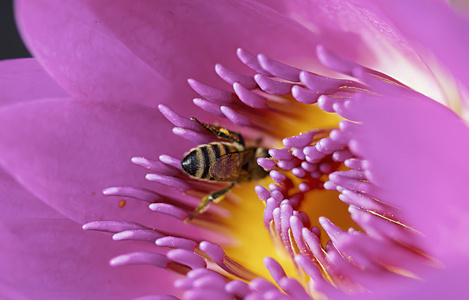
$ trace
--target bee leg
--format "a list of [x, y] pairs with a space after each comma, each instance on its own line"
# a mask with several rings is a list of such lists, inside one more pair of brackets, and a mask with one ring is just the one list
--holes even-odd
[[217, 127], [207, 124], [201, 122], [197, 119], [194, 117], [192, 117], [191, 120], [195, 121], [202, 127], [218, 137], [218, 138], [227, 140], [238, 144], [245, 148], [245, 144], [244, 139], [241, 134], [234, 132], [232, 132], [225, 128]]
[[212, 193], [207, 196], [204, 197], [190, 218], [191, 221], [195, 216], [204, 212], [208, 209], [209, 204], [212, 202], [216, 203], [220, 202], [229, 191], [233, 188], [234, 184], [234, 181], [233, 183], [227, 187], [226, 187], [221, 190]]

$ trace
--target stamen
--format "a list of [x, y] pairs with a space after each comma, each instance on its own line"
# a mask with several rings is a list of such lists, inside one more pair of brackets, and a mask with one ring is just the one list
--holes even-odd
[[391, 216], [396, 213], [398, 213], [396, 209], [389, 206], [382, 202], [380, 202], [365, 194], [361, 194], [348, 190], [343, 190], [339, 196], [339, 199], [346, 203], [366, 210], [375, 212], [384, 216]]
[[162, 203], [154, 203], [149, 206], [150, 210], [164, 214], [168, 215], [180, 220], [184, 220], [188, 218], [191, 214], [187, 212], [182, 209], [179, 208], [174, 206], [174, 205]]
[[250, 290], [248, 284], [242, 281], [238, 280], [232, 280], [225, 285], [225, 291], [229, 293], [234, 295], [235, 297], [244, 298], [249, 294]]
[[266, 292], [272, 290], [277, 290], [276, 286], [272, 283], [263, 278], [256, 278], [251, 281], [250, 281], [249, 285], [251, 288], [260, 292]]
[[302, 230], [302, 237], [311, 252], [311, 253], [315, 258], [318, 263], [324, 271], [327, 271], [328, 265], [330, 264], [327, 260], [326, 252], [324, 250], [321, 246], [319, 236], [314, 233], [306, 228], [307, 227], [303, 227]]
[[233, 88], [236, 94], [243, 103], [253, 108], [262, 109], [267, 109], [268, 107], [266, 103], [266, 99], [249, 91], [249, 90], [236, 81], [233, 85]]
[[291, 88], [291, 93], [294, 98], [298, 101], [305, 104], [313, 104], [317, 102], [320, 95], [317, 91], [305, 89], [300, 86], [296, 85]]
[[145, 177], [147, 180], [159, 183], [176, 189], [183, 193], [189, 191], [192, 187], [183, 180], [175, 177], [162, 175], [158, 174], [147, 174]]
[[[274, 210], [278, 207], [279, 203], [277, 200], [272, 197], [269, 197], [266, 202], [266, 206], [264, 212], [263, 219], [265, 228], [266, 228], [270, 231], [270, 225], [273, 220], [273, 214]], [[270, 234], [273, 235], [273, 234], [271, 231]]]
[[335, 141], [330, 138], [323, 138], [317, 143], [316, 144], [316, 149], [321, 152], [326, 154], [330, 154], [334, 152], [334, 151], [341, 150], [345, 145], [336, 141]]
[[134, 252], [118, 256], [114, 258], [110, 261], [110, 265], [113, 266], [134, 265], [138, 264], [145, 265], [152, 265], [161, 268], [166, 268], [171, 261], [164, 255], [156, 253], [148, 252]]
[[112, 266], [138, 265], [151, 265], [156, 267], [161, 268], [167, 269], [183, 275], [184, 275], [191, 269], [184, 265], [174, 262], [169, 259], [164, 255], [156, 253], [148, 252], [134, 252], [114, 257], [116, 258], [111, 259], [110, 264]]
[[136, 199], [150, 203], [156, 202], [161, 200], [162, 196], [157, 193], [145, 188], [125, 187], [110, 187], [103, 190], [103, 194], [107, 196], [114, 196], [127, 197]]
[[334, 113], [336, 112], [335, 105], [340, 102], [345, 100], [342, 98], [334, 97], [332, 96], [322, 95], [318, 98], [317, 102], [319, 107], [323, 110], [327, 112]]
[[305, 133], [288, 138], [283, 139], [282, 143], [283, 143], [285, 147], [290, 148], [303, 148], [311, 144], [316, 135], [324, 133], [321, 131], [323, 130], [312, 130]]
[[263, 54], [258, 54], [257, 58], [260, 65], [264, 70], [277, 77], [294, 82], [299, 82], [299, 75], [301, 70], [284, 64], [277, 61], [271, 59]]
[[149, 242], [153, 243], [158, 239], [164, 236], [160, 233], [153, 230], [127, 230], [125, 231], [119, 232], [113, 235], [112, 239], [117, 241], [124, 240], [137, 240]]
[[167, 107], [167, 106], [161, 104], [157, 106], [159, 107], [158, 108], [163, 115], [173, 124], [178, 127], [189, 129], [196, 132], [201, 132], [200, 126], [199, 126], [194, 122], [190, 120], [179, 115]]
[[206, 241], [204, 241], [199, 244], [200, 251], [201, 250], [204, 252], [220, 267], [227, 272], [245, 280], [250, 280], [258, 276], [235, 262], [228, 257], [220, 246]]
[[217, 104], [200, 98], [194, 98], [193, 101], [194, 104], [203, 110], [208, 112], [216, 116], [221, 117], [225, 117], [220, 108], [220, 105]]
[[152, 160], [142, 157], [134, 157], [131, 159], [132, 163], [133, 163], [151, 171], [156, 172], [160, 174], [172, 176], [179, 174], [179, 170], [165, 164], [159, 161], [156, 161]]
[[169, 166], [171, 166], [180, 171], [182, 171], [181, 164], [181, 160], [168, 155], [160, 155], [159, 158], [161, 162]]
[[264, 259], [264, 263], [265, 267], [269, 270], [269, 272], [272, 277], [277, 283], [284, 277], [286, 277], [286, 274], [282, 267], [277, 261], [270, 257], [265, 257]]
[[183, 249], [174, 249], [176, 250], [172, 250], [168, 251], [167, 256], [170, 259], [176, 262], [181, 264], [186, 265], [193, 269], [201, 268], [205, 268], [207, 265], [204, 259], [201, 257], [195, 254], [191, 251]]
[[332, 155], [332, 159], [337, 162], [343, 162], [348, 159], [353, 157], [353, 155], [349, 149], [342, 149], [340, 150], [334, 151], [334, 153]]
[[84, 224], [82, 227], [85, 230], [91, 230], [115, 233], [128, 230], [146, 230], [150, 228], [148, 228], [139, 224], [133, 222], [123, 221], [95, 221]]
[[278, 282], [279, 286], [290, 296], [294, 299], [306, 299], [310, 298], [310, 296], [305, 290], [301, 284], [295, 279], [290, 277], [283, 277], [285, 278], [281, 278]]
[[274, 161], [270, 159], [261, 157], [263, 158], [257, 158], [257, 162], [264, 170], [269, 171], [273, 169], [276, 165], [275, 161]]
[[268, 76], [272, 76], [272, 74], [271, 74], [262, 67], [261, 66], [257, 58], [257, 57], [243, 49], [239, 48], [238, 48], [236, 52], [236, 53], [238, 57], [245, 65], [254, 70], [258, 73], [262, 75]]
[[258, 185], [255, 187], [255, 191], [258, 196], [262, 201], [266, 201], [270, 195], [270, 193], [265, 187]]
[[178, 127], [174, 127], [172, 131], [174, 134], [184, 138], [189, 141], [194, 143], [195, 144], [205, 144], [210, 142], [210, 138], [207, 137], [197, 132], [183, 128]]
[[331, 52], [324, 47], [320, 45], [316, 49], [316, 53], [318, 58], [322, 64], [332, 70], [348, 75], [353, 76], [353, 72], [354, 68], [358, 66], [358, 65], [350, 61], [345, 60]]
[[311, 285], [314, 292], [320, 295], [320, 297], [329, 297], [332, 299], [341, 299], [349, 296], [334, 287], [323, 277], [321, 272], [313, 262], [306, 257], [300, 254], [295, 256], [295, 261], [308, 275], [311, 279], [308, 284]]
[[286, 180], [286, 176], [283, 174], [275, 170], [272, 170], [269, 174], [274, 181], [278, 183], [280, 183]]
[[189, 84], [193, 90], [206, 99], [219, 104], [229, 104], [233, 102], [233, 93], [223, 90], [215, 88], [205, 84], [193, 79], [188, 79]]
[[351, 85], [354, 83], [349, 80], [344, 80], [329, 78], [317, 75], [309, 72], [301, 71], [299, 77], [300, 81], [307, 87], [307, 90], [316, 92], [317, 94], [324, 95], [328, 95], [335, 94], [341, 87]]
[[357, 180], [341, 175], [336, 172], [335, 172], [329, 175], [329, 177], [330, 181], [336, 185], [344, 188], [350, 190], [357, 192], [368, 194], [373, 194], [373, 185], [367, 181]]
[[274, 158], [278, 160], [289, 160], [293, 159], [293, 157], [291, 153], [288, 149], [284, 148], [282, 149], [269, 149], [269, 154]]
[[348, 235], [346, 233], [328, 219], [324, 217], [319, 217], [319, 222], [328, 235], [331, 239], [332, 243], [337, 244], [340, 240], [344, 238], [344, 235]]
[[247, 89], [255, 89], [257, 85], [255, 81], [254, 81], [252, 77], [241, 74], [228, 69], [220, 64], [216, 64], [215, 66], [215, 70], [219, 77], [229, 84], [232, 85], [235, 83], [239, 83]]
[[229, 107], [227, 106], [221, 106], [220, 108], [223, 113], [231, 122], [240, 126], [244, 126], [248, 127], [253, 125], [251, 121], [249, 116], [238, 113]]
[[154, 243], [158, 246], [171, 248], [186, 249], [184, 250], [194, 251], [194, 250], [198, 245], [198, 243], [192, 240], [184, 238], [170, 236], [167, 236], [159, 238]]
[[362, 171], [363, 170], [362, 165], [362, 160], [355, 158], [352, 158], [345, 160], [344, 163], [345, 166], [351, 169], [354, 169], [358, 171]]
[[392, 220], [363, 210], [353, 206], [349, 206], [349, 211], [353, 220], [363, 228], [364, 228], [369, 235], [380, 239], [383, 238], [395, 240], [399, 241], [412, 247], [418, 249], [420, 244], [423, 244], [418, 240], [422, 238], [420, 234], [414, 230], [403, 224], [398, 222], [391, 222]]
[[273, 80], [268, 77], [264, 76], [260, 74], [256, 74], [254, 77], [255, 82], [258, 84], [261, 89], [269, 94], [273, 95], [284, 96], [289, 94], [293, 86], [293, 84], [286, 82], [282, 82]]
[[314, 257], [308, 248], [303, 239], [302, 234], [302, 230], [305, 226], [298, 216], [291, 216], [289, 221], [290, 223], [291, 229], [296, 245], [302, 254], [309, 258], [310, 259], [314, 259], [315, 261]]

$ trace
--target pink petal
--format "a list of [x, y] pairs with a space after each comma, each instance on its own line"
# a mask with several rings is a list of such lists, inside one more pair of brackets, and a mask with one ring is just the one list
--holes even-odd
[[0, 297], [8, 299], [128, 299], [150, 294], [173, 293], [172, 282], [177, 277], [166, 271], [148, 266], [109, 267], [109, 260], [113, 257], [123, 253], [144, 249], [148, 251], [155, 250], [155, 246], [150, 246], [128, 243], [116, 243], [101, 233], [83, 231], [80, 225], [70, 220], [64, 219], [49, 219], [38, 215], [34, 218], [1, 221], [0, 236], [2, 240], [0, 247], [0, 264], [2, 268], [0, 275]]
[[0, 104], [1, 106], [14, 104], [18, 102], [22, 102], [35, 100], [43, 98], [59, 98], [66, 97], [67, 93], [51, 78], [39, 64], [37, 60], [33, 58], [27, 58], [25, 59], [5, 60], [0, 62]]
[[[468, 181], [469, 159], [469, 129], [459, 117], [447, 108], [429, 99], [422, 97], [410, 97], [396, 90], [392, 96], [375, 99], [368, 97], [362, 97], [351, 102], [359, 120], [363, 122], [354, 134], [355, 143], [351, 149], [367, 160], [366, 167], [372, 180], [385, 190], [383, 201], [402, 208], [412, 225], [425, 234], [428, 248], [438, 258], [444, 261], [450, 261], [455, 257], [469, 253], [469, 241], [467, 237], [469, 212], [466, 187]], [[381, 91], [390, 94], [391, 89]]]
[[107, 103], [94, 100], [84, 100], [55, 99], [32, 102], [8, 107], [0, 110], [0, 161], [7, 171], [36, 196], [69, 217], [80, 222], [102, 219], [149, 221], [148, 225], [154, 226], [169, 221], [164, 217], [155, 217], [144, 204], [133, 200], [127, 200], [125, 207], [119, 207], [119, 197], [103, 197], [102, 190], [110, 186], [134, 186], [160, 190], [165, 188], [148, 182], [145, 178], [146, 171], [130, 162], [132, 156], [142, 156], [157, 159], [160, 154], [167, 153], [179, 157], [190, 147], [187, 143], [172, 134], [168, 121], [156, 110], [128, 102]]
[[53, 219], [54, 218], [63, 218], [64, 216], [34, 196], [12, 178], [11, 176], [0, 169], [0, 191], [1, 199], [0, 220], [16, 220], [24, 218], [26, 219], [30, 218], [34, 218], [39, 215], [43, 218]]
[[[56, 2], [47, 0], [35, 1], [18, 0], [16, 7], [18, 23], [29, 48], [51, 74], [71, 95], [92, 98], [115, 98], [138, 102], [153, 106], [157, 103], [188, 101], [196, 96], [186, 82], [188, 78], [196, 78], [213, 85], [227, 87], [216, 75], [213, 69], [218, 62], [236, 71], [244, 70], [235, 55], [237, 47], [243, 47], [252, 52], [263, 52], [274, 57], [295, 62], [317, 61], [311, 51], [318, 41], [307, 29], [262, 5], [245, 1], [230, 2], [210, 1], [192, 1], [185, 4], [159, 1], [140, 1], [136, 3], [124, 1], [89, 1], [92, 11], [83, 2], [67, 1]], [[192, 110], [191, 106], [182, 106], [180, 110]]]
[[391, 1], [382, 0], [378, 1], [374, 1], [381, 9], [395, 24], [399, 31], [406, 35], [413, 45], [423, 47], [437, 57], [455, 76], [460, 83], [469, 89], [469, 71], [467, 67], [469, 64], [469, 58], [467, 54], [469, 51], [469, 20], [463, 16], [457, 14], [451, 9], [446, 1], [432, 1], [418, 0], [410, 2], [405, 0]]
[[[379, 299], [389, 300], [398, 299], [459, 299], [469, 293], [469, 287], [467, 284], [469, 278], [467, 271], [469, 266], [467, 258], [465, 260], [459, 261], [448, 266], [443, 269], [433, 270], [429, 271], [425, 279], [426, 280], [411, 280], [395, 282], [395, 284], [382, 288], [379, 292]], [[366, 295], [362, 295], [357, 299], [366, 300], [370, 300], [377, 299], [378, 292]]]
[[26, 44], [51, 76], [70, 94], [78, 97], [96, 99], [124, 99], [155, 107], [158, 98], [160, 102], [171, 101], [169, 97], [170, 90], [174, 88], [171, 83], [144, 63], [102, 26], [100, 21], [93, 16], [82, 1], [62, 1], [58, 3], [54, 1], [29, 1], [17, 0], [15, 4], [18, 25]]
[[244, 71], [235, 55], [237, 48], [244, 48], [253, 53], [261, 52], [278, 59], [311, 61], [315, 59], [311, 52], [318, 39], [308, 30], [297, 23], [279, 14], [266, 6], [248, 0], [232, 1], [200, 0], [181, 3], [177, 2], [147, 0], [132, 4], [127, 1], [89, 1], [93, 11], [102, 21], [105, 27], [138, 56], [166, 78], [170, 78], [178, 88], [185, 87], [187, 78], [195, 78], [209, 84], [221, 85], [222, 81], [214, 73], [215, 64], [219, 63], [236, 71]]
[[117, 268], [110, 267], [108, 262], [112, 257], [129, 252], [148, 248], [148, 251], [156, 251], [155, 246], [135, 245], [112, 241], [111, 237], [98, 232], [83, 231], [80, 224], [71, 221], [29, 193], [4, 172], [0, 170], [0, 190], [1, 198], [0, 221], [0, 265], [2, 266], [0, 274], [0, 298], [11, 299], [74, 299], [78, 298], [89, 299], [126, 299], [149, 294], [172, 293], [172, 281], [176, 277], [171, 273], [147, 266], [137, 266]]

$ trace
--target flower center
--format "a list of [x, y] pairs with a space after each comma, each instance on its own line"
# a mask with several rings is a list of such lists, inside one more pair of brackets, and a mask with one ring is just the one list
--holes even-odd
[[[232, 92], [218, 89], [192, 79], [187, 82], [202, 97], [194, 99], [194, 104], [216, 116], [220, 126], [208, 125], [181, 116], [167, 107], [160, 105], [159, 109], [166, 118], [175, 125], [174, 133], [194, 143], [198, 147], [219, 141], [220, 135], [236, 145], [237, 153], [245, 151], [245, 147], [234, 132], [242, 136], [247, 145], [268, 147], [270, 157], [259, 157], [256, 162], [271, 175], [255, 182], [240, 180], [238, 174], [246, 171], [242, 162], [230, 181], [237, 183], [226, 195], [226, 199], [210, 206], [206, 212], [200, 213], [196, 209], [202, 199], [220, 190], [223, 197], [230, 186], [216, 179], [225, 175], [209, 176], [209, 166], [218, 163], [217, 168], [241, 161], [241, 153], [217, 163], [218, 158], [231, 153], [226, 144], [223, 154], [207, 154], [208, 150], [194, 152], [194, 161], [206, 159], [202, 166], [184, 166], [194, 174], [205, 174], [206, 182], [191, 176], [181, 168], [181, 159], [162, 154], [157, 162], [144, 158], [134, 158], [133, 162], [152, 171], [146, 179], [175, 188], [180, 194], [176, 196], [161, 195], [147, 190], [121, 187], [105, 190], [106, 194], [132, 197], [149, 202], [151, 210], [168, 215], [185, 222], [189, 226], [196, 226], [224, 236], [224, 240], [213, 237], [218, 245], [206, 241], [212, 234], [196, 237], [160, 232], [133, 224], [99, 222], [85, 225], [85, 229], [95, 229], [115, 232], [130, 231], [132, 236], [138, 236], [142, 230], [159, 246], [174, 248], [163, 258], [158, 257], [159, 266], [184, 274], [204, 267], [203, 260], [209, 261], [208, 268], [221, 274], [226, 285], [223, 289], [236, 297], [243, 297], [250, 293], [277, 290], [268, 280], [275, 282], [286, 294], [298, 296], [325, 294], [333, 297], [331, 290], [352, 293], [367, 290], [369, 279], [377, 274], [414, 276], [414, 262], [429, 263], [419, 246], [419, 234], [404, 224], [399, 209], [380, 201], [381, 190], [373, 184], [366, 171], [366, 160], [353, 153], [353, 136], [359, 123], [345, 120], [354, 117], [349, 105], [357, 93], [374, 94], [367, 86], [356, 79], [335, 79], [324, 77], [288, 66], [262, 55], [255, 56], [239, 48], [237, 54], [240, 60], [256, 73], [253, 77], [239, 74], [218, 64], [215, 69], [218, 75], [233, 88]], [[392, 78], [340, 59], [319, 46], [317, 55], [322, 63], [348, 75], [365, 74], [385, 83], [407, 88]], [[188, 290], [197, 289], [189, 277], [185, 283]], [[222, 146], [209, 146], [216, 148], [213, 153], [221, 151]], [[217, 202], [221, 197], [215, 196], [209, 201]], [[204, 273], [207, 278], [218, 275]]]

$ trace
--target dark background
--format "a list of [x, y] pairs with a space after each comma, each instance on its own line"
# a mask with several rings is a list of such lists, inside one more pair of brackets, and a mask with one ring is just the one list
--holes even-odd
[[18, 33], [13, 15], [13, 6], [12, 4], [13, 0], [0, 0], [0, 60], [8, 59], [13, 58], [30, 57], [31, 55], [25, 47]]

